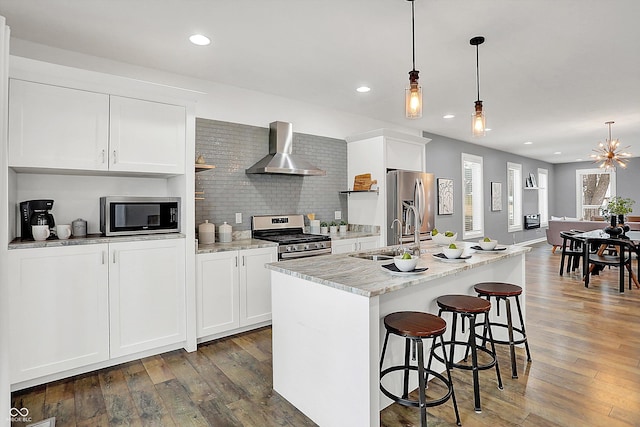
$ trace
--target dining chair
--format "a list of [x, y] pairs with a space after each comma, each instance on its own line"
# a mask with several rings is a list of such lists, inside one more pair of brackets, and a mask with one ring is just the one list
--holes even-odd
[[567, 262], [566, 267], [566, 272], [575, 271], [579, 266], [580, 260], [583, 256], [583, 243], [584, 239], [573, 237], [577, 234], [583, 232], [576, 230], [569, 231], [561, 231], [560, 234], [563, 240], [561, 258], [560, 269], [559, 273], [562, 277], [566, 258]]
[[[631, 241], [619, 238], [589, 238], [583, 246], [583, 268], [585, 287], [589, 286], [590, 277], [594, 272], [594, 270], [598, 271], [602, 268], [607, 267], [619, 267], [619, 291], [624, 293], [625, 269], [630, 273], [628, 275], [629, 289], [631, 289], [633, 272], [632, 267], [632, 261], [631, 252], [637, 252], [637, 249]], [[589, 247], [596, 247], [599, 249], [595, 252], [590, 252]], [[613, 248], [616, 252], [607, 252]]]

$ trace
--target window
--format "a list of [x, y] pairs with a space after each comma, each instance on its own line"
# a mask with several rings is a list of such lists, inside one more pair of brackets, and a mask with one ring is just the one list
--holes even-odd
[[548, 210], [548, 170], [544, 169], [538, 169], [538, 184], [539, 188], [538, 193], [538, 205], [540, 216], [540, 222], [542, 227], [548, 226], [549, 213]]
[[484, 234], [483, 217], [484, 206], [483, 205], [483, 157], [462, 153], [462, 175], [463, 189], [462, 193], [463, 201], [463, 239], [482, 237]]
[[605, 171], [602, 169], [578, 169], [576, 172], [576, 217], [591, 221], [593, 217], [602, 215], [600, 209], [606, 206], [610, 198], [616, 195], [616, 191], [615, 184], [616, 180], [615, 171]]
[[508, 162], [507, 165], [507, 187], [508, 209], [508, 232], [513, 232], [522, 230], [523, 217], [522, 210], [522, 165]]

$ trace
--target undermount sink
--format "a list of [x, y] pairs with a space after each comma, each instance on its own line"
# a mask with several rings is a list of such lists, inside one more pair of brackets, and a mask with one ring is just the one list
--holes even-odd
[[348, 256], [359, 258], [362, 259], [377, 261], [389, 260], [393, 259], [393, 255], [370, 254], [369, 254], [352, 254]]
[[392, 249], [386, 248], [378, 251], [374, 251], [366, 253], [358, 253], [349, 255], [349, 256], [357, 258], [371, 260], [376, 261], [391, 260], [395, 256], [402, 254], [405, 251], [401, 249]]

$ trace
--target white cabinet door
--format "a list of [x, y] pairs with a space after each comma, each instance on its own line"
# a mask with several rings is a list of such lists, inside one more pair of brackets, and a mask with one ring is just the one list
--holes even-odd
[[380, 238], [376, 236], [372, 236], [370, 237], [364, 237], [358, 238], [358, 250], [369, 250], [378, 248], [380, 243]]
[[108, 165], [109, 95], [86, 91], [11, 79], [9, 95], [8, 154], [8, 165], [14, 167], [29, 167], [84, 170], [106, 170]]
[[220, 252], [197, 255], [196, 283], [197, 317], [197, 334], [198, 338], [231, 330], [239, 327], [239, 282], [238, 251], [233, 251]]
[[108, 249], [106, 244], [95, 245], [9, 250], [9, 315], [11, 384], [107, 360], [109, 356], [108, 271], [107, 261]]
[[338, 254], [352, 252], [357, 250], [357, 239], [342, 239], [338, 240], [332, 240], [331, 244], [332, 254]]
[[271, 247], [269, 248], [264, 248], [245, 250], [240, 251], [239, 254], [241, 260], [240, 279], [240, 326], [245, 326], [271, 320], [271, 293], [270, 270], [265, 268], [265, 264], [277, 261], [277, 247]]
[[109, 292], [110, 314], [110, 353], [113, 358], [184, 341], [186, 336], [185, 281], [185, 242], [181, 239], [160, 240], [114, 243], [109, 244]]
[[179, 106], [116, 96], [112, 95], [110, 105], [110, 170], [117, 171], [123, 171], [184, 174], [185, 152], [186, 110], [183, 106]]

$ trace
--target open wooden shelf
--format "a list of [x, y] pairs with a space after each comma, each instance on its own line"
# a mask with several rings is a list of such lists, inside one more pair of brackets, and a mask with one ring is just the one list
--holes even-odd
[[200, 164], [195, 164], [195, 173], [214, 169], [215, 167], [215, 165]]
[[379, 189], [375, 189], [377, 190], [354, 190], [342, 191], [338, 192], [341, 194], [345, 194], [349, 195], [353, 193], [374, 193], [379, 194]]

